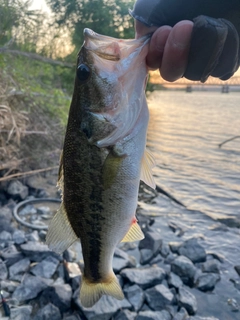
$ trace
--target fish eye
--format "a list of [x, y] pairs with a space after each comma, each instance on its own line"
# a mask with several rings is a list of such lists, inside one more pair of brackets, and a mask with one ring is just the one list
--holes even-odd
[[77, 76], [80, 81], [80, 82], [84, 82], [87, 81], [89, 77], [91, 72], [90, 73], [90, 68], [85, 64], [80, 64], [77, 68]]

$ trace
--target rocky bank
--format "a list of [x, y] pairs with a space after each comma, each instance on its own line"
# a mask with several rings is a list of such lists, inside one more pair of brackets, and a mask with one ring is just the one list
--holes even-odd
[[[2, 295], [10, 308], [11, 320], [38, 320], [45, 319], [58, 320], [62, 319], [67, 320], [166, 320], [215, 320], [240, 319], [240, 311], [239, 300], [233, 299], [226, 301], [228, 309], [222, 313], [222, 317], [216, 317], [214, 310], [223, 306], [217, 304], [213, 305], [213, 312], [206, 312], [206, 316], [202, 316], [204, 304], [213, 296], [217, 297], [214, 290], [217, 285], [223, 281], [224, 265], [224, 258], [214, 253], [208, 253], [202, 244], [203, 240], [198, 236], [182, 240], [182, 230], [177, 223], [169, 222], [169, 232], [179, 235], [179, 242], [166, 242], [163, 236], [155, 226], [155, 218], [140, 214], [138, 218], [145, 235], [145, 239], [138, 243], [128, 243], [122, 244], [116, 249], [113, 261], [113, 268], [125, 293], [125, 298], [122, 302], [105, 295], [93, 308], [82, 308], [79, 299], [79, 285], [81, 281], [81, 272], [83, 265], [80, 245], [71, 246], [63, 255], [58, 255], [50, 251], [44, 242], [46, 231], [29, 229], [17, 223], [12, 214], [14, 207], [19, 201], [50, 196], [46, 190], [40, 186], [33, 183], [33, 177], [24, 183], [16, 180], [4, 184], [0, 192], [2, 205], [0, 209], [0, 283]], [[36, 209], [30, 204], [26, 213], [32, 212], [33, 221], [43, 221], [52, 214], [50, 209], [45, 206]], [[227, 284], [240, 294], [240, 265], [236, 265], [230, 273], [234, 275]], [[152, 201], [156, 195], [140, 188], [140, 196], [143, 201]], [[0, 319], [7, 319], [2, 304], [0, 311]], [[19, 214], [23, 219], [26, 212], [26, 207]]]

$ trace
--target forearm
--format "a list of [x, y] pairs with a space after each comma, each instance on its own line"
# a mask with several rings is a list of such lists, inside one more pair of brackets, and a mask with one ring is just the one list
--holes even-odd
[[131, 14], [135, 19], [141, 22], [150, 27], [154, 26], [158, 27], [164, 25], [168, 25], [173, 26], [178, 22], [182, 20], [192, 20], [196, 17], [200, 15], [204, 15], [209, 16], [215, 18], [224, 18], [230, 21], [234, 24], [240, 25], [240, 0], [147, 0], [137, 0]]

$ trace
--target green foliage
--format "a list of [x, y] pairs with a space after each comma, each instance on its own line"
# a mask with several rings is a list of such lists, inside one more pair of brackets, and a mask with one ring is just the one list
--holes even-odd
[[[66, 124], [68, 111], [70, 103], [70, 95], [67, 93], [72, 90], [73, 84], [72, 74], [74, 74], [73, 69], [71, 73], [67, 70], [59, 66], [55, 66], [23, 57], [15, 57], [0, 55], [0, 68], [4, 74], [8, 76], [8, 78], [12, 80], [10, 86], [16, 90], [25, 94], [33, 103], [26, 103], [24, 111], [31, 112], [30, 108], [39, 107], [51, 117], [61, 122], [64, 127]], [[72, 76], [68, 83], [65, 78], [70, 78], [70, 74]]]
[[19, 0], [0, 0], [0, 45], [5, 45], [10, 40], [12, 40], [12, 47], [16, 48], [17, 47], [23, 50], [30, 51], [36, 51], [36, 45], [39, 38], [39, 33], [40, 27], [43, 23], [44, 15], [37, 11], [30, 10], [28, 9], [31, 2], [30, 0], [21, 1]]
[[134, 0], [47, 0], [47, 2], [51, 8], [54, 14], [56, 22], [61, 26], [64, 25], [71, 29], [72, 42], [78, 50], [83, 41], [83, 28], [89, 28], [98, 33], [119, 38], [134, 38], [133, 20], [128, 13], [128, 9], [133, 6]]

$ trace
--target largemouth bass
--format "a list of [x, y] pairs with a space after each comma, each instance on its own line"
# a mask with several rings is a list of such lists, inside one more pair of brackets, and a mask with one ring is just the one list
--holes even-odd
[[104, 293], [119, 299], [124, 299], [122, 290], [112, 269], [112, 260], [115, 248], [122, 241], [129, 241], [142, 240], [144, 236], [138, 224], [135, 216], [140, 178], [150, 186], [155, 187], [151, 172], [154, 162], [153, 158], [146, 150], [146, 137], [149, 115], [144, 91], [147, 77], [147, 71], [145, 60], [148, 48], [149, 36], [134, 40], [122, 40], [100, 35], [89, 29], [84, 29], [84, 43], [78, 56], [74, 91], [69, 113], [69, 117], [60, 165], [58, 184], [62, 191], [62, 202], [60, 207], [50, 224], [46, 240], [50, 248], [56, 252], [61, 253], [77, 240], [81, 241], [84, 264], [84, 270], [81, 283], [80, 300], [83, 306], [90, 307], [98, 301]]

